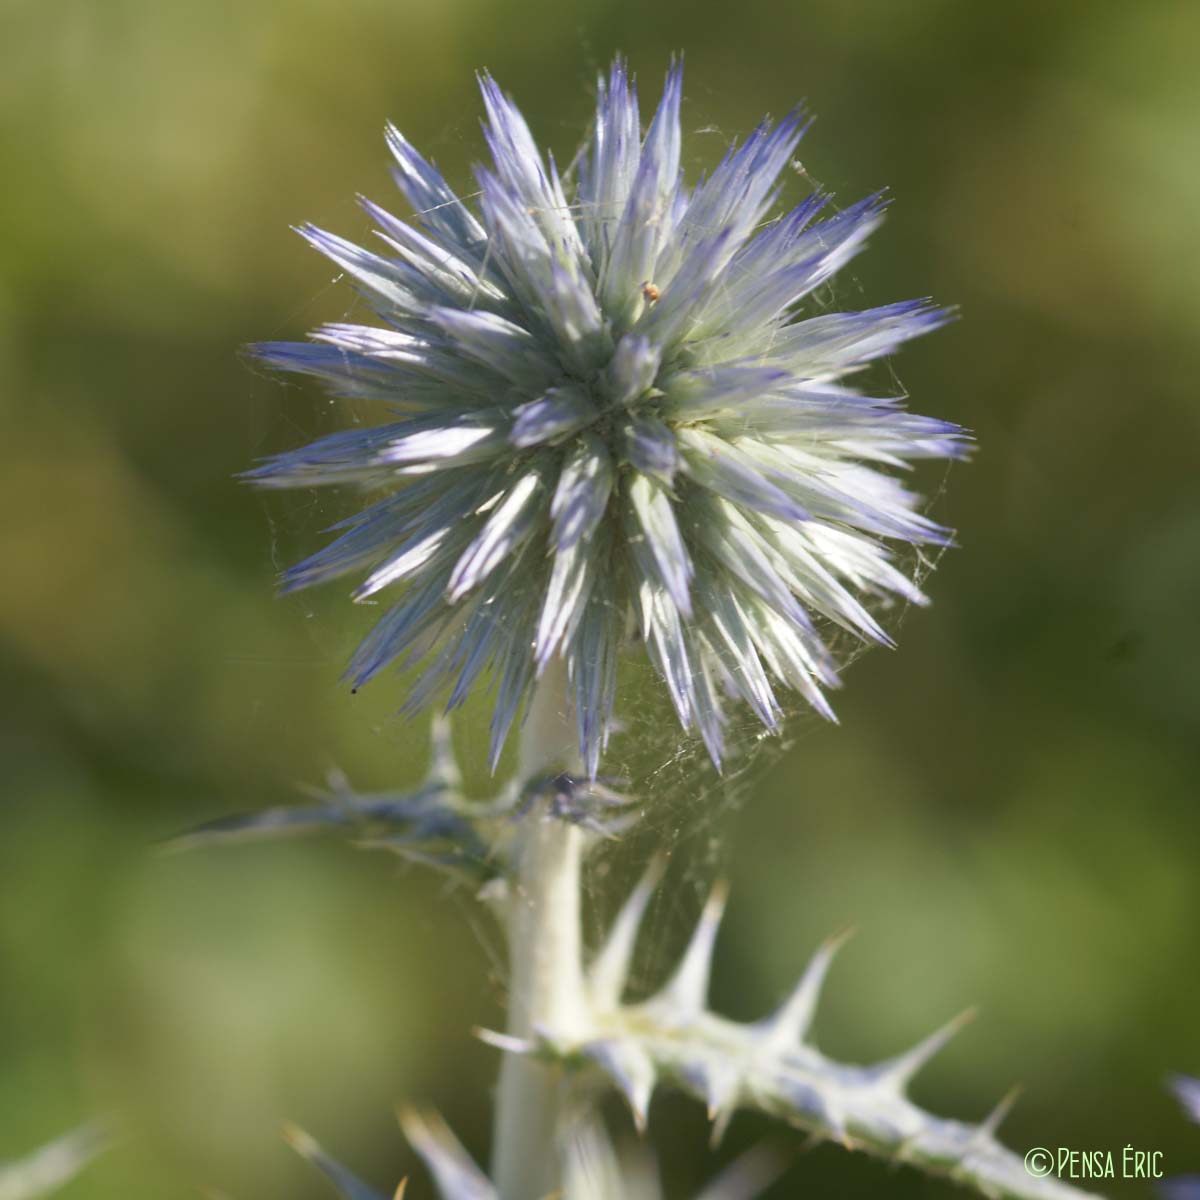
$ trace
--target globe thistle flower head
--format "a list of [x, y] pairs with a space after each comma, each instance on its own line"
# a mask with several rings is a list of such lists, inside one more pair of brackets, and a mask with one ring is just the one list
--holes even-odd
[[873, 596], [924, 597], [893, 560], [895, 545], [944, 544], [948, 537], [892, 473], [918, 459], [960, 457], [968, 440], [956, 425], [909, 413], [898, 398], [865, 396], [843, 382], [849, 374], [946, 321], [947, 313], [921, 300], [850, 312], [808, 312], [804, 302], [861, 248], [884, 214], [878, 195], [837, 213], [817, 194], [780, 216], [771, 215], [805, 124], [798, 114], [761, 124], [691, 188], [681, 173], [681, 68], [673, 67], [644, 137], [635, 87], [619, 59], [599, 86], [594, 128], [570, 184], [538, 149], [521, 114], [486, 74], [481, 80], [491, 164], [477, 169], [477, 205], [468, 204], [394, 128], [387, 131], [397, 186], [416, 214], [410, 224], [365, 200], [383, 245], [375, 252], [308, 225], [299, 232], [356, 282], [376, 321], [322, 326], [307, 343], [263, 343], [254, 350], [270, 367], [317, 376], [335, 393], [378, 404], [379, 424], [336, 433], [267, 460], [248, 476], [261, 487], [347, 486], [372, 496], [321, 551], [284, 573], [285, 590], [357, 574], [356, 600], [394, 593], [395, 600], [354, 656], [348, 675], [359, 685], [391, 663], [425, 666], [404, 707], [414, 711], [447, 690], [454, 707], [488, 674], [494, 683], [493, 762], [539, 675], [556, 655], [565, 659], [584, 762], [594, 776], [612, 724], [618, 657], [631, 632], [639, 637], [685, 728], [696, 730], [719, 766], [730, 700], [746, 702], [769, 729], [780, 720], [779, 688], [794, 689], [825, 716], [838, 669], [821, 630], [837, 625], [865, 641], [889, 641], [868, 607]]

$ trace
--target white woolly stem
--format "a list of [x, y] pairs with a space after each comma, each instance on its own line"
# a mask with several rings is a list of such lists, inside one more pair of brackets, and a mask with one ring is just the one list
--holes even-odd
[[[580, 875], [585, 834], [577, 826], [549, 815], [542, 804], [523, 817], [515, 855], [516, 868], [508, 907], [509, 977], [508, 1034], [520, 1038], [535, 1036], [538, 1029], [575, 1028], [585, 1017], [581, 963]], [[518, 1055], [507, 1055], [503, 1061], [496, 1107], [492, 1175], [501, 1200], [538, 1200], [562, 1187], [557, 1125], [564, 1077], [559, 1069]], [[566, 671], [556, 659], [537, 684], [521, 734], [518, 771], [522, 781], [578, 767], [574, 722], [568, 718]]]

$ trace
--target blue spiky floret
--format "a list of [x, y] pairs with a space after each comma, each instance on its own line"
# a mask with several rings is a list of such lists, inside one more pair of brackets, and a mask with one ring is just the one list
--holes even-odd
[[481, 80], [492, 165], [477, 169], [478, 212], [394, 128], [387, 131], [397, 185], [417, 215], [411, 225], [364, 201], [388, 250], [380, 255], [308, 225], [300, 233], [354, 279], [381, 323], [324, 325], [308, 343], [265, 343], [254, 349], [272, 367], [316, 376], [337, 394], [380, 403], [386, 423], [339, 432], [265, 461], [248, 478], [266, 488], [353, 485], [379, 498], [338, 527], [336, 540], [283, 575], [287, 590], [365, 572], [354, 598], [403, 589], [350, 663], [349, 676], [360, 685], [390, 663], [426, 665], [405, 706], [414, 711], [448, 688], [454, 706], [489, 672], [497, 687], [491, 746], [494, 760], [537, 677], [557, 654], [567, 662], [583, 760], [594, 777], [612, 725], [618, 651], [635, 627], [684, 727], [698, 730], [715, 762], [723, 756], [726, 697], [744, 699], [769, 729], [778, 724], [780, 684], [831, 717], [823, 691], [838, 684], [837, 667], [820, 627], [835, 623], [867, 642], [889, 640], [867, 606], [873, 596], [925, 597], [893, 560], [893, 544], [946, 544], [949, 532], [919, 512], [920, 499], [889, 473], [918, 459], [961, 457], [969, 440], [959, 426], [907, 412], [898, 398], [865, 396], [840, 380], [948, 319], [946, 310], [915, 300], [860, 311], [807, 313], [802, 302], [855, 254], [883, 217], [879, 195], [818, 220], [828, 198], [817, 194], [772, 220], [780, 179], [805, 129], [800, 113], [762, 124], [690, 190], [680, 172], [681, 69], [673, 66], [655, 116], [643, 138], [635, 88], [620, 59], [600, 83], [594, 129], [570, 188], [538, 149], [520, 113], [486, 74]]

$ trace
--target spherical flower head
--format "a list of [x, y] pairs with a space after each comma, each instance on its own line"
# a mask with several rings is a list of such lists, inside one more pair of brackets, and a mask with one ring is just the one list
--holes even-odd
[[805, 128], [798, 114], [761, 125], [692, 188], [680, 172], [681, 69], [674, 67], [644, 137], [635, 87], [618, 60], [600, 86], [592, 136], [568, 181], [538, 149], [521, 114], [486, 74], [481, 80], [491, 166], [477, 168], [478, 206], [468, 204], [394, 128], [387, 131], [398, 187], [416, 215], [409, 224], [365, 200], [385, 248], [378, 254], [310, 226], [301, 234], [356, 281], [379, 323], [325, 325], [306, 343], [266, 343], [254, 349], [271, 367], [318, 376], [334, 393], [379, 404], [381, 424], [342, 431], [266, 461], [248, 476], [262, 487], [350, 486], [372, 497], [326, 547], [284, 574], [286, 590], [358, 573], [357, 601], [390, 591], [399, 596], [358, 650], [347, 673], [359, 685], [391, 663], [425, 666], [404, 707], [415, 711], [446, 690], [454, 707], [488, 674], [496, 687], [491, 746], [494, 761], [537, 678], [556, 655], [565, 658], [583, 760], [593, 776], [610, 732], [620, 650], [638, 635], [685, 728], [697, 730], [719, 766], [729, 701], [743, 699], [769, 729], [781, 718], [776, 689], [789, 687], [830, 717], [823, 691], [839, 681], [822, 629], [836, 625], [869, 642], [889, 640], [867, 607], [872, 596], [924, 597], [893, 560], [895, 544], [945, 543], [948, 533], [918, 511], [919, 499], [888, 472], [918, 459], [959, 457], [968, 441], [958, 426], [906, 412], [899, 399], [868, 396], [845, 385], [843, 378], [947, 318], [924, 300], [850, 312], [807, 313], [803, 302], [858, 251], [883, 214], [877, 195], [829, 216], [822, 194], [772, 217], [780, 182]]

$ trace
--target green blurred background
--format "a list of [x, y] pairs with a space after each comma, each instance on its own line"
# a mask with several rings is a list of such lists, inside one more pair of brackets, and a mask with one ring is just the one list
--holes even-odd
[[[0, 16], [0, 396], [6, 464], [0, 477], [0, 656], [6, 681], [0, 840], [0, 1161], [100, 1110], [121, 1109], [138, 1134], [63, 1193], [74, 1200], [171, 1200], [209, 1186], [236, 1200], [326, 1196], [324, 1185], [278, 1141], [279, 1119], [297, 1120], [381, 1187], [412, 1171], [418, 1197], [432, 1193], [390, 1116], [395, 1100], [432, 1101], [483, 1158], [496, 1057], [466, 1030], [501, 1022], [500, 938], [467, 897], [439, 880], [333, 844], [247, 847], [167, 858], [155, 841], [212, 815], [286, 801], [338, 764], [361, 786], [408, 785], [424, 770], [424, 727], [401, 724], [394, 678], [351, 698], [336, 677], [366, 619], [338, 590], [277, 601], [274, 571], [316, 545], [338, 502], [300, 495], [265, 501], [232, 480], [255, 457], [330, 427], [338, 416], [314, 389], [281, 386], [238, 359], [247, 340], [292, 337], [354, 308], [353, 293], [287, 227], [309, 218], [353, 237], [367, 230], [353, 193], [391, 200], [381, 128], [391, 118], [463, 188], [482, 149], [472, 71], [489, 66], [562, 161], [576, 148], [596, 74], [620, 48], [653, 93], [672, 50], [685, 49], [687, 155], [697, 170], [759, 118], [805, 97], [819, 120], [802, 147], [805, 168], [845, 203], [885, 184], [898, 197], [888, 224], [836, 293], [846, 307], [925, 294], [962, 305], [963, 321], [906, 352], [897, 367], [919, 410], [965, 423], [980, 437], [976, 462], [923, 480], [963, 542], [928, 582], [936, 604], [905, 620], [899, 652], [870, 654], [850, 671], [837, 729], [802, 717], [786, 754], [767, 753], [736, 805], [689, 801], [699, 788], [679, 770], [652, 785], [678, 861], [678, 887], [655, 911], [645, 973], [665, 969], [714, 870], [732, 878], [733, 902], [718, 952], [716, 1002], [734, 1016], [756, 1016], [777, 1001], [819, 939], [850, 921], [860, 930], [832, 977], [817, 1029], [824, 1049], [860, 1062], [898, 1051], [971, 1002], [983, 1015], [918, 1081], [917, 1098], [943, 1114], [977, 1119], [1016, 1081], [1026, 1093], [1005, 1128], [1010, 1146], [1162, 1149], [1169, 1170], [1200, 1169], [1200, 1138], [1161, 1089], [1167, 1070], [1200, 1071], [1197, 1001], [1200, 510], [1198, 377], [1200, 8], [1192, 3], [660, 0], [656, 4], [383, 0], [7, 1]], [[826, 1146], [807, 1155], [771, 1196], [946, 1197], [954, 1190]], [[707, 1172], [698, 1107], [666, 1098], [651, 1121], [674, 1197], [690, 1194]], [[741, 1116], [721, 1157], [762, 1136], [764, 1124]], [[472, 764], [482, 759], [478, 709], [458, 737]], [[631, 758], [646, 773], [673, 749], [667, 734]]]

